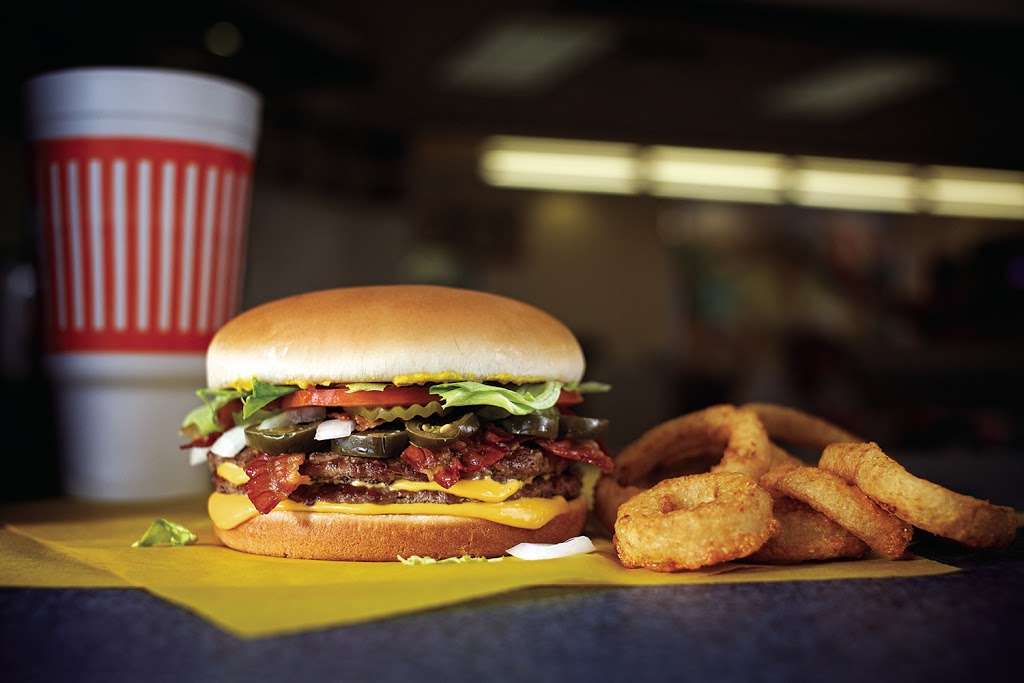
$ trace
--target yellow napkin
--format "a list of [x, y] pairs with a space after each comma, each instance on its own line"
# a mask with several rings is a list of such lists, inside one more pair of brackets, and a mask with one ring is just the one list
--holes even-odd
[[[499, 561], [409, 566], [398, 563], [354, 563], [273, 558], [238, 553], [219, 545], [212, 533], [203, 500], [193, 500], [129, 506], [112, 506], [61, 501], [11, 508], [0, 513], [9, 527], [0, 536], [0, 585], [53, 587], [58, 586], [139, 587], [193, 611], [225, 629], [243, 637], [257, 637], [367, 621], [460, 602], [533, 586], [626, 586], [727, 583], [901, 577], [945, 574], [958, 569], [922, 558], [893, 561], [874, 559], [781, 567], [731, 563], [700, 571], [667, 574], [622, 568], [608, 541], [597, 541], [598, 553], [554, 560], [529, 562], [507, 557]], [[130, 548], [155, 517], [165, 517], [188, 527], [200, 536], [196, 546]]]

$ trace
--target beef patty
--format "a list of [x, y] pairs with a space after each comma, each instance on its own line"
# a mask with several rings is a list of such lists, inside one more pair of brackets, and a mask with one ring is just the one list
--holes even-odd
[[[299, 487], [292, 495], [292, 499], [311, 503], [318, 499], [337, 502], [372, 502], [387, 503], [432, 502], [451, 503], [464, 502], [468, 499], [438, 491], [405, 492], [351, 485], [352, 480], [367, 484], [389, 484], [398, 480], [427, 481], [427, 477], [400, 458], [385, 459], [342, 456], [327, 452], [308, 454], [299, 472], [311, 478], [311, 484]], [[547, 454], [539, 449], [520, 444], [501, 460], [464, 478], [471, 479], [490, 478], [501, 483], [509, 480], [532, 481], [512, 497], [551, 497], [559, 494], [572, 499], [579, 495], [580, 477], [570, 461]], [[242, 490], [216, 475], [216, 469], [221, 463], [232, 462], [242, 467], [260, 452], [247, 448], [234, 458], [222, 458], [210, 453], [208, 459], [213, 482], [218, 492], [243, 494]]]
[[[392, 503], [434, 503], [453, 504], [471, 502], [471, 500], [440, 491], [393, 491], [387, 488], [354, 486], [349, 484], [313, 484], [301, 486], [290, 496], [291, 500], [311, 505], [316, 502], [361, 503], [387, 504]], [[513, 500], [518, 498], [562, 496], [568, 500], [579, 496], [581, 488], [581, 479], [577, 471], [574, 469], [555, 476], [537, 479], [525, 485], [507, 500]]]

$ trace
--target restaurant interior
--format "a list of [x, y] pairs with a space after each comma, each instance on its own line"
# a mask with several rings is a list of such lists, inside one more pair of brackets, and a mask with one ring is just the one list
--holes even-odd
[[[1021, 450], [1024, 441], [1024, 197], [1024, 100], [1017, 63], [1024, 11], [1014, 2], [837, 0], [828, 3], [782, 0], [671, 3], [576, 0], [506, 3], [184, 1], [173, 3], [40, 3], [3, 9], [0, 69], [8, 92], [38, 73], [71, 66], [130, 65], [192, 70], [238, 79], [263, 95], [264, 111], [254, 179], [242, 308], [312, 289], [383, 283], [431, 283], [485, 290], [531, 302], [567, 323], [585, 347], [588, 379], [611, 383], [613, 392], [592, 397], [593, 413], [611, 417], [613, 451], [664, 419], [717, 402], [773, 401], [798, 406], [881, 440], [896, 451]], [[33, 227], [26, 186], [21, 102], [8, 97], [0, 114], [0, 272], [3, 296], [0, 399], [9, 430], [10, 451], [44, 454], [20, 472], [31, 484], [3, 489], [5, 499], [43, 497], [59, 492], [52, 407], [61, 380], [42, 375]]]

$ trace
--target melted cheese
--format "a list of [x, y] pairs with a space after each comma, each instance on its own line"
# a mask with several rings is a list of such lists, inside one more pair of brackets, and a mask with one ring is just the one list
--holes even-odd
[[[392, 384], [399, 386], [404, 386], [461, 381], [487, 381], [514, 384], [527, 384], [546, 381], [550, 377], [506, 374], [482, 375], [470, 375], [449, 370], [449, 371], [415, 373], [396, 376], [392, 378]], [[332, 379], [325, 378], [317, 380], [301, 379], [290, 379], [276, 384], [296, 386], [302, 389], [320, 386], [331, 386], [345, 383]], [[229, 384], [229, 388], [248, 392], [252, 391], [252, 378], [241, 378]], [[365, 380], [373, 382], [384, 380]]]
[[502, 502], [519, 491], [525, 483], [517, 480], [509, 480], [503, 483], [497, 482], [489, 478], [475, 480], [460, 480], [450, 487], [446, 489], [435, 482], [401, 480], [393, 482], [389, 488], [394, 491], [436, 491], [445, 492], [460, 497], [491, 503]]
[[[440, 515], [482, 519], [509, 526], [528, 529], [538, 529], [557, 516], [569, 511], [569, 503], [562, 497], [548, 498], [524, 498], [498, 503], [473, 502], [456, 504], [424, 503], [398, 504], [340, 503], [318, 502], [311, 506], [289, 500], [282, 501], [275, 509], [297, 512], [339, 513], [363, 515]], [[247, 497], [240, 494], [229, 494], [214, 492], [208, 500], [208, 513], [215, 525], [222, 529], [231, 529], [259, 514]]]
[[524, 384], [546, 381], [544, 377], [538, 376], [529, 376], [506, 374], [499, 374], [483, 376], [479, 375], [470, 375], [453, 371], [443, 371], [431, 373], [417, 373], [394, 376], [391, 382], [397, 386], [464, 381], [490, 381], [503, 383]]
[[230, 483], [235, 486], [241, 486], [248, 482], [250, 478], [242, 468], [236, 464], [231, 462], [223, 462], [216, 468], [216, 474]]

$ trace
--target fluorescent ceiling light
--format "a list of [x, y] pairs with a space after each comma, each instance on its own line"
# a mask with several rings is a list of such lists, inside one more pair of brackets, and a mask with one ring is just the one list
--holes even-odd
[[638, 189], [638, 165], [635, 146], [626, 144], [571, 141], [551, 139], [517, 138], [496, 137], [485, 145], [481, 161], [481, 174], [487, 183], [498, 186], [624, 194], [635, 193]]
[[443, 66], [442, 81], [448, 85], [469, 90], [488, 91], [528, 91], [553, 83], [602, 54], [612, 45], [614, 34], [606, 25], [588, 21], [544, 20], [518, 20], [498, 24], [482, 34]]
[[681, 197], [727, 201], [781, 203], [784, 184], [784, 159], [781, 155], [692, 148], [655, 146], [651, 148], [646, 157], [646, 173], [651, 193], [658, 196]]
[[812, 157], [800, 157], [791, 178], [791, 193], [794, 201], [798, 204], [809, 206], [856, 209], [861, 210], [906, 212], [915, 211], [918, 193], [917, 181], [910, 165]]
[[833, 119], [854, 116], [915, 95], [941, 81], [944, 75], [942, 67], [938, 64], [927, 60], [898, 58], [872, 58], [829, 68], [778, 88], [770, 96], [767, 103], [768, 111], [777, 115], [824, 119]]
[[642, 147], [630, 144], [526, 137], [500, 136], [485, 140], [480, 159], [480, 175], [490, 185], [545, 190], [623, 194], [646, 193], [657, 196], [716, 201], [774, 203], [788, 201], [805, 206], [888, 212], [929, 211], [936, 214], [990, 218], [1024, 219], [1024, 173], [952, 167], [924, 167], [896, 163], [817, 157], [788, 157], [776, 154], [662, 146]]
[[1024, 173], [966, 168], [944, 167], [930, 167], [930, 176], [925, 182], [926, 192], [932, 213], [957, 216], [975, 216], [997, 218], [1024, 218]]

